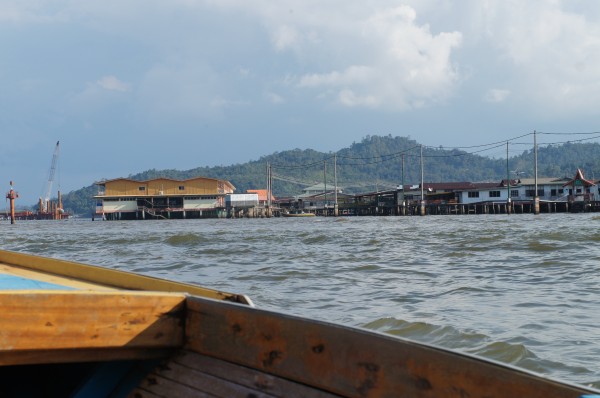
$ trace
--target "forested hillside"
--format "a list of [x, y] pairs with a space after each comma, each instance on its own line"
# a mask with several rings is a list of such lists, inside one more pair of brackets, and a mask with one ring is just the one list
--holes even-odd
[[[201, 176], [230, 180], [237, 189], [236, 193], [244, 193], [248, 189], [266, 188], [266, 164], [271, 163], [274, 177], [273, 188], [274, 196], [291, 196], [301, 193], [304, 187], [326, 181], [328, 185], [334, 183], [334, 163], [337, 171], [337, 182], [344, 192], [354, 193], [393, 188], [401, 183], [404, 170], [404, 184], [418, 184], [420, 180], [420, 143], [407, 137], [377, 136], [367, 136], [361, 142], [353, 144], [334, 153], [323, 153], [309, 149], [305, 150], [296, 149], [275, 153], [247, 163], [213, 167], [200, 167], [189, 170], [149, 170], [125, 177], [142, 180], [163, 177], [183, 179]], [[506, 156], [502, 157], [503, 149], [498, 149], [489, 156], [483, 156], [484, 151], [467, 151], [451, 149], [423, 147], [424, 178], [426, 182], [473, 181], [499, 181], [507, 176]], [[553, 177], [572, 176], [578, 167], [585, 171], [587, 178], [600, 178], [600, 143], [568, 143], [560, 145], [550, 145], [538, 148], [538, 177]], [[96, 192], [96, 187], [92, 185], [63, 195], [64, 208], [70, 213], [88, 216], [93, 210], [93, 196]], [[511, 177], [533, 177], [533, 149], [529, 149], [516, 156], [509, 156], [508, 166]]]

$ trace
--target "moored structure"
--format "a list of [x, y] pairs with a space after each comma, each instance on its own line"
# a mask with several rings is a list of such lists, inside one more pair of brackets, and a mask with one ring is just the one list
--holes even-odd
[[597, 185], [596, 183], [585, 178], [582, 170], [578, 168], [574, 177], [564, 184], [563, 187], [568, 187], [568, 201], [572, 207], [572, 211], [584, 211], [590, 208], [595, 200], [595, 195], [591, 188]]
[[213, 218], [225, 216], [225, 196], [234, 192], [235, 188], [229, 181], [203, 177], [197, 177], [183, 180], [162, 178], [140, 181], [128, 178], [121, 178], [97, 182], [98, 194], [94, 197], [96, 201], [95, 217], [101, 217], [106, 220], [161, 219], [177, 218], [181, 219], [190, 218]]
[[57, 141], [52, 158], [51, 165], [48, 174], [48, 178], [46, 188], [43, 196], [40, 197], [38, 203], [38, 208], [36, 212], [23, 212], [22, 217], [26, 219], [45, 220], [60, 220], [69, 218], [69, 214], [64, 211], [61, 192], [59, 187], [56, 201], [51, 200], [52, 189], [54, 182], [56, 172], [58, 168], [60, 149], [60, 141]]
[[10, 206], [10, 216], [11, 224], [15, 224], [15, 205], [14, 203], [15, 199], [19, 197], [18, 193], [13, 189], [13, 181], [10, 181], [10, 189], [8, 193], [6, 195], [6, 199], [9, 200]]
[[38, 211], [32, 214], [29, 218], [41, 220], [55, 220], [68, 219], [70, 215], [64, 211], [63, 206], [62, 199], [62, 195], [60, 191], [57, 192], [57, 201], [39, 199], [38, 206]]

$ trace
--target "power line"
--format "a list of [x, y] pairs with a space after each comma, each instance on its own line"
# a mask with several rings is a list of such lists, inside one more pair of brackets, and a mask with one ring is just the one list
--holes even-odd
[[600, 133], [600, 132], [595, 132], [577, 133], [559, 133], [541, 132], [537, 131], [536, 133], [538, 134], [549, 135], [599, 135]]
[[392, 157], [394, 158], [398, 156], [420, 147], [420, 145], [416, 145], [412, 147], [399, 152], [389, 154], [385, 155], [381, 155], [369, 157], [352, 157], [348, 156], [338, 155], [338, 158], [351, 159], [356, 160], [381, 158], [384, 157]]
[[491, 143], [478, 145], [458, 147], [445, 147], [441, 146], [437, 147], [429, 146], [425, 146], [426, 148], [435, 149], [443, 149], [447, 150], [458, 149], [464, 149], [477, 148], [489, 146], [494, 146], [495, 149], [496, 145], [505, 145], [507, 141], [508, 142], [509, 142], [528, 136], [533, 135], [533, 133], [528, 133], [520, 136], [515, 137], [504, 140]]
[[[462, 150], [466, 149], [483, 148], [478, 150], [468, 151], [462, 151], [458, 153], [444, 154], [426, 154], [422, 156], [425, 158], [461, 157], [491, 151], [502, 147], [508, 143], [512, 145], [534, 145], [530, 142], [514, 142], [514, 141], [533, 135], [533, 133], [528, 133], [501, 141], [485, 144], [457, 147], [444, 147], [424, 146], [425, 148], [435, 150]], [[397, 159], [403, 155], [410, 158], [419, 158], [420, 154], [412, 154], [409, 152], [421, 146], [417, 145], [410, 148], [397, 152], [382, 155], [366, 157], [357, 157], [337, 155], [338, 159], [359, 160], [366, 160], [366, 162], [338, 163], [339, 166], [362, 166], [378, 164]], [[575, 140], [537, 143], [539, 145], [550, 145], [570, 143], [588, 141], [600, 138], [600, 132], [576, 133], [554, 133], [536, 132], [537, 134], [550, 135], [592, 135], [592, 137], [583, 138]], [[294, 170], [300, 170], [323, 165], [323, 162], [331, 160], [336, 155], [328, 155], [321, 160], [309, 163], [296, 165], [271, 164], [279, 169]]]
[[300, 169], [309, 168], [318, 165], [322, 165], [323, 161], [326, 160], [333, 158], [333, 155], [329, 155], [331, 156], [326, 157], [322, 160], [316, 161], [311, 163], [298, 165], [288, 165], [272, 163], [271, 165], [280, 169]]
[[553, 145], [560, 144], [571, 143], [587, 141], [593, 140], [597, 138], [600, 138], [600, 135], [596, 135], [596, 136], [588, 138], [586, 138], [575, 140], [571, 140], [559, 142], [547, 143], [542, 143], [538, 145]]
[[[434, 158], [453, 157], [457, 157], [470, 155], [483, 152], [505, 146], [507, 141], [504, 141], [499, 144], [495, 146], [483, 149], [477, 151], [458, 153], [453, 154], [437, 155], [423, 155], [424, 158]], [[415, 157], [417, 156], [413, 155], [411, 155]]]
[[273, 175], [272, 173], [272, 178], [275, 179], [288, 182], [295, 183], [295, 184], [309, 186], [317, 184], [316, 182], [312, 181], [310, 182], [302, 180], [289, 177], [282, 176], [274, 173]]

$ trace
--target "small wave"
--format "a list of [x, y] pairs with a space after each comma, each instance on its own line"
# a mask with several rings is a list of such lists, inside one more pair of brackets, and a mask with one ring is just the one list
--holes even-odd
[[306, 244], [315, 244], [324, 243], [329, 239], [326, 235], [318, 234], [320, 235], [311, 236], [307, 238], [303, 239], [303, 241], [302, 242]]
[[563, 242], [566, 240], [571, 240], [571, 237], [563, 232], [559, 231], [545, 231], [536, 236], [540, 239], [552, 240], [553, 241]]
[[530, 351], [522, 344], [514, 344], [503, 342], [493, 342], [481, 347], [469, 350], [470, 353], [502, 362], [517, 365], [526, 361], [531, 362], [536, 360], [537, 356]]
[[340, 217], [335, 219], [335, 222], [347, 222], [351, 220], [347, 217]]
[[122, 237], [124, 238], [118, 238], [108, 239], [107, 238], [106, 243], [112, 246], [123, 245], [129, 245], [136, 242], [127, 237]]
[[461, 295], [478, 294], [485, 295], [491, 292], [492, 288], [486, 287], [485, 289], [477, 287], [467, 286], [462, 286], [460, 287], [454, 288], [439, 294], [441, 296], [448, 295], [452, 296], [457, 295], [463, 296]]
[[464, 251], [450, 251], [444, 256], [451, 258], [458, 258], [469, 257], [470, 255], [468, 252]]
[[546, 252], [558, 250], [555, 246], [550, 245], [539, 242], [529, 242], [527, 246], [529, 251], [530, 250], [534, 252]]
[[[599, 242], [600, 240], [600, 233], [597, 233], [587, 236], [587, 240], [589, 240], [595, 242]], [[599, 219], [600, 221], [600, 218], [598, 218]]]
[[[202, 258], [202, 256], [211, 256], [219, 258], [227, 258], [229, 263], [233, 263], [236, 262], [240, 264], [247, 263], [247, 260], [241, 257], [248, 254], [250, 250], [243, 248], [231, 248], [229, 249], [225, 247], [206, 247], [194, 252], [194, 258]], [[242, 262], [236, 261], [238, 260]]]
[[364, 265], [358, 266], [353, 269], [353, 271], [358, 272], [365, 272], [378, 271], [382, 269], [382, 267], [377, 265], [371, 264], [367, 264], [369, 265]]
[[[572, 366], [540, 358], [524, 344], [501, 341], [493, 341], [488, 335], [461, 331], [451, 326], [442, 326], [421, 322], [412, 322], [391, 318], [381, 318], [362, 326], [362, 327], [420, 342], [450, 349], [508, 364], [542, 374], [591, 375], [591, 370], [578, 366]], [[592, 386], [597, 387], [595, 382], [591, 382]]]
[[199, 244], [204, 243], [208, 240], [196, 234], [190, 233], [185, 234], [179, 234], [168, 237], [165, 241], [166, 244], [173, 246], [193, 246]]
[[487, 340], [487, 336], [480, 334], [462, 332], [450, 326], [440, 326], [423, 322], [412, 322], [391, 318], [382, 318], [362, 326], [362, 327], [425, 343], [453, 349], [465, 349], [470, 347], [482, 345]]

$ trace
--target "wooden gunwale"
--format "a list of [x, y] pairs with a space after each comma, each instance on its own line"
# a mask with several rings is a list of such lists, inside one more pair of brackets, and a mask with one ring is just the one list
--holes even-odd
[[367, 330], [347, 327], [239, 305], [190, 296], [187, 303], [186, 340], [184, 348], [199, 354], [236, 364], [344, 397], [392, 397], [401, 396], [422, 398], [445, 397], [475, 397], [498, 398], [513, 397], [546, 398], [550, 397], [579, 398], [583, 395], [600, 393], [585, 387], [556, 381], [504, 364]]
[[203, 297], [236, 302], [244, 304], [252, 305], [252, 301], [245, 295], [230, 293], [179, 282], [175, 282], [137, 274], [64, 260], [42, 257], [29, 254], [0, 250], [0, 265], [6, 265], [62, 277], [117, 289], [140, 290], [171, 292], [183, 292]]

